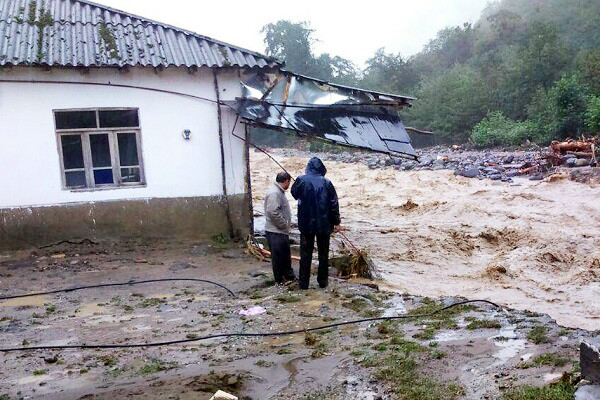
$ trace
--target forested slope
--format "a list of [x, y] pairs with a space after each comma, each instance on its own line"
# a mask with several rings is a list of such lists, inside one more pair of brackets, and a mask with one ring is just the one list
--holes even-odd
[[404, 117], [410, 125], [434, 131], [439, 140], [456, 143], [471, 141], [481, 146], [498, 145], [518, 145], [528, 140], [542, 144], [556, 138], [571, 137], [600, 132], [600, 0], [503, 0], [488, 5], [476, 23], [442, 29], [418, 54], [408, 58], [379, 49], [361, 70], [347, 60], [335, 55], [325, 54], [315, 55], [312, 49], [315, 33], [307, 23], [278, 22], [264, 26], [266, 53], [285, 60], [290, 70], [332, 81], [381, 91], [414, 95], [418, 99]]

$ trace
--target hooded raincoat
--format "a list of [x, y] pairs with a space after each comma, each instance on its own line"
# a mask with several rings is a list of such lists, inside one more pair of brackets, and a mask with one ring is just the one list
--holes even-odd
[[322, 161], [318, 157], [314, 157], [309, 160], [306, 169], [306, 174], [297, 178], [291, 189], [291, 194], [298, 202], [298, 225], [300, 232], [304, 233], [325, 234], [329, 234], [333, 231], [333, 227], [340, 224], [340, 217], [338, 199], [336, 191], [332, 183], [325, 176], [327, 171]]

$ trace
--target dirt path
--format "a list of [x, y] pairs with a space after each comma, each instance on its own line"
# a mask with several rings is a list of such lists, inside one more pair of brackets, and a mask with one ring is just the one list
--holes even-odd
[[[369, 251], [382, 272], [385, 285], [396, 291], [435, 297], [454, 295], [492, 300], [517, 309], [547, 313], [561, 325], [591, 330], [600, 329], [600, 188], [574, 182], [558, 177], [539, 182], [518, 179], [512, 184], [454, 176], [450, 171], [399, 171], [393, 168], [371, 169], [360, 163], [325, 162], [330, 177], [339, 194], [343, 223], [348, 229], [347, 235]], [[252, 152], [252, 185], [256, 210], [261, 210], [263, 193], [278, 169], [264, 154]], [[297, 157], [276, 156], [294, 177], [302, 173], [309, 155], [301, 155]]]

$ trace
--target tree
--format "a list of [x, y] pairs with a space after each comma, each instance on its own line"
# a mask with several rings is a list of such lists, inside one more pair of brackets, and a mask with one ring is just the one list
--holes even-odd
[[264, 35], [264, 40], [267, 55], [275, 57], [285, 62], [288, 70], [301, 74], [324, 80], [345, 84], [354, 84], [358, 73], [355, 65], [350, 61], [338, 56], [332, 56], [326, 53], [316, 57], [312, 49], [313, 44], [317, 41], [314, 37], [314, 31], [307, 22], [294, 23], [286, 20], [281, 20], [275, 23], [270, 23], [264, 26], [261, 31]]
[[530, 118], [536, 125], [538, 132], [536, 140], [541, 143], [549, 142], [553, 138], [578, 137], [583, 131], [587, 105], [586, 88], [581, 85], [575, 75], [564, 75], [553, 87], [548, 90], [540, 88], [536, 94], [533, 101], [528, 108], [528, 113]]
[[465, 23], [462, 27], [458, 26], [445, 28], [438, 32], [436, 38], [430, 41], [424, 48], [422, 52], [417, 55], [411, 60], [421, 73], [421, 75], [429, 76], [433, 73], [447, 70], [457, 64], [463, 64], [473, 56], [473, 50], [476, 36], [475, 31], [471, 24]]
[[600, 95], [600, 49], [594, 49], [596, 50], [587, 51], [581, 54], [577, 62], [578, 66], [577, 70], [581, 72], [582, 79], [594, 95]]
[[412, 91], [419, 81], [419, 77], [413, 68], [412, 64], [402, 58], [401, 54], [386, 53], [384, 48], [380, 48], [375, 52], [374, 56], [366, 61], [366, 67], [363, 72], [363, 77], [360, 83], [361, 86], [373, 90], [396, 93], [406, 93]]
[[406, 115], [410, 123], [433, 131], [446, 141], [461, 142], [468, 140], [471, 129], [487, 114], [489, 107], [489, 98], [485, 84], [478, 71], [471, 67], [463, 65], [457, 65], [444, 74], [432, 77], [425, 80], [417, 94], [418, 99], [411, 110]]
[[591, 133], [596, 134], [600, 133], [600, 96], [590, 96], [586, 109], [585, 117], [586, 121], [586, 127]]
[[266, 48], [266, 54], [274, 57], [285, 62], [288, 69], [303, 74], [310, 75], [315, 73], [315, 67], [314, 58], [311, 47], [315, 40], [313, 37], [314, 30], [310, 28], [307, 22], [294, 23], [286, 20], [281, 20], [275, 23], [270, 23], [264, 26], [261, 31], [265, 36], [264, 41]]

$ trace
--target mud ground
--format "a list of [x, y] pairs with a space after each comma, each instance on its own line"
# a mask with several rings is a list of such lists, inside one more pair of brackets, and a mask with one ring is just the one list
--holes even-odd
[[[207, 399], [219, 388], [245, 399], [498, 399], [525, 385], [542, 386], [575, 371], [580, 338], [594, 335], [589, 332], [559, 327], [549, 316], [479, 305], [459, 308], [431, 317], [391, 322], [369, 322], [311, 333], [280, 337], [215, 339], [168, 346], [127, 349], [29, 351], [0, 353], [0, 399]], [[123, 344], [175, 340], [225, 332], [267, 332], [307, 328], [359, 318], [429, 312], [459, 299], [447, 298], [440, 301], [383, 291], [359, 281], [345, 281], [332, 276], [327, 290], [317, 289], [313, 278], [310, 290], [301, 292], [295, 287], [273, 286], [269, 264], [248, 256], [240, 244], [217, 241], [209, 243], [128, 242], [57, 246], [50, 249], [0, 254], [0, 292], [5, 295], [90, 284], [170, 277], [212, 279], [235, 291], [236, 298], [214, 285], [170, 282], [94, 289], [0, 302], [0, 347], [112, 343]], [[241, 318], [239, 310], [257, 305], [266, 308], [266, 314]]]

